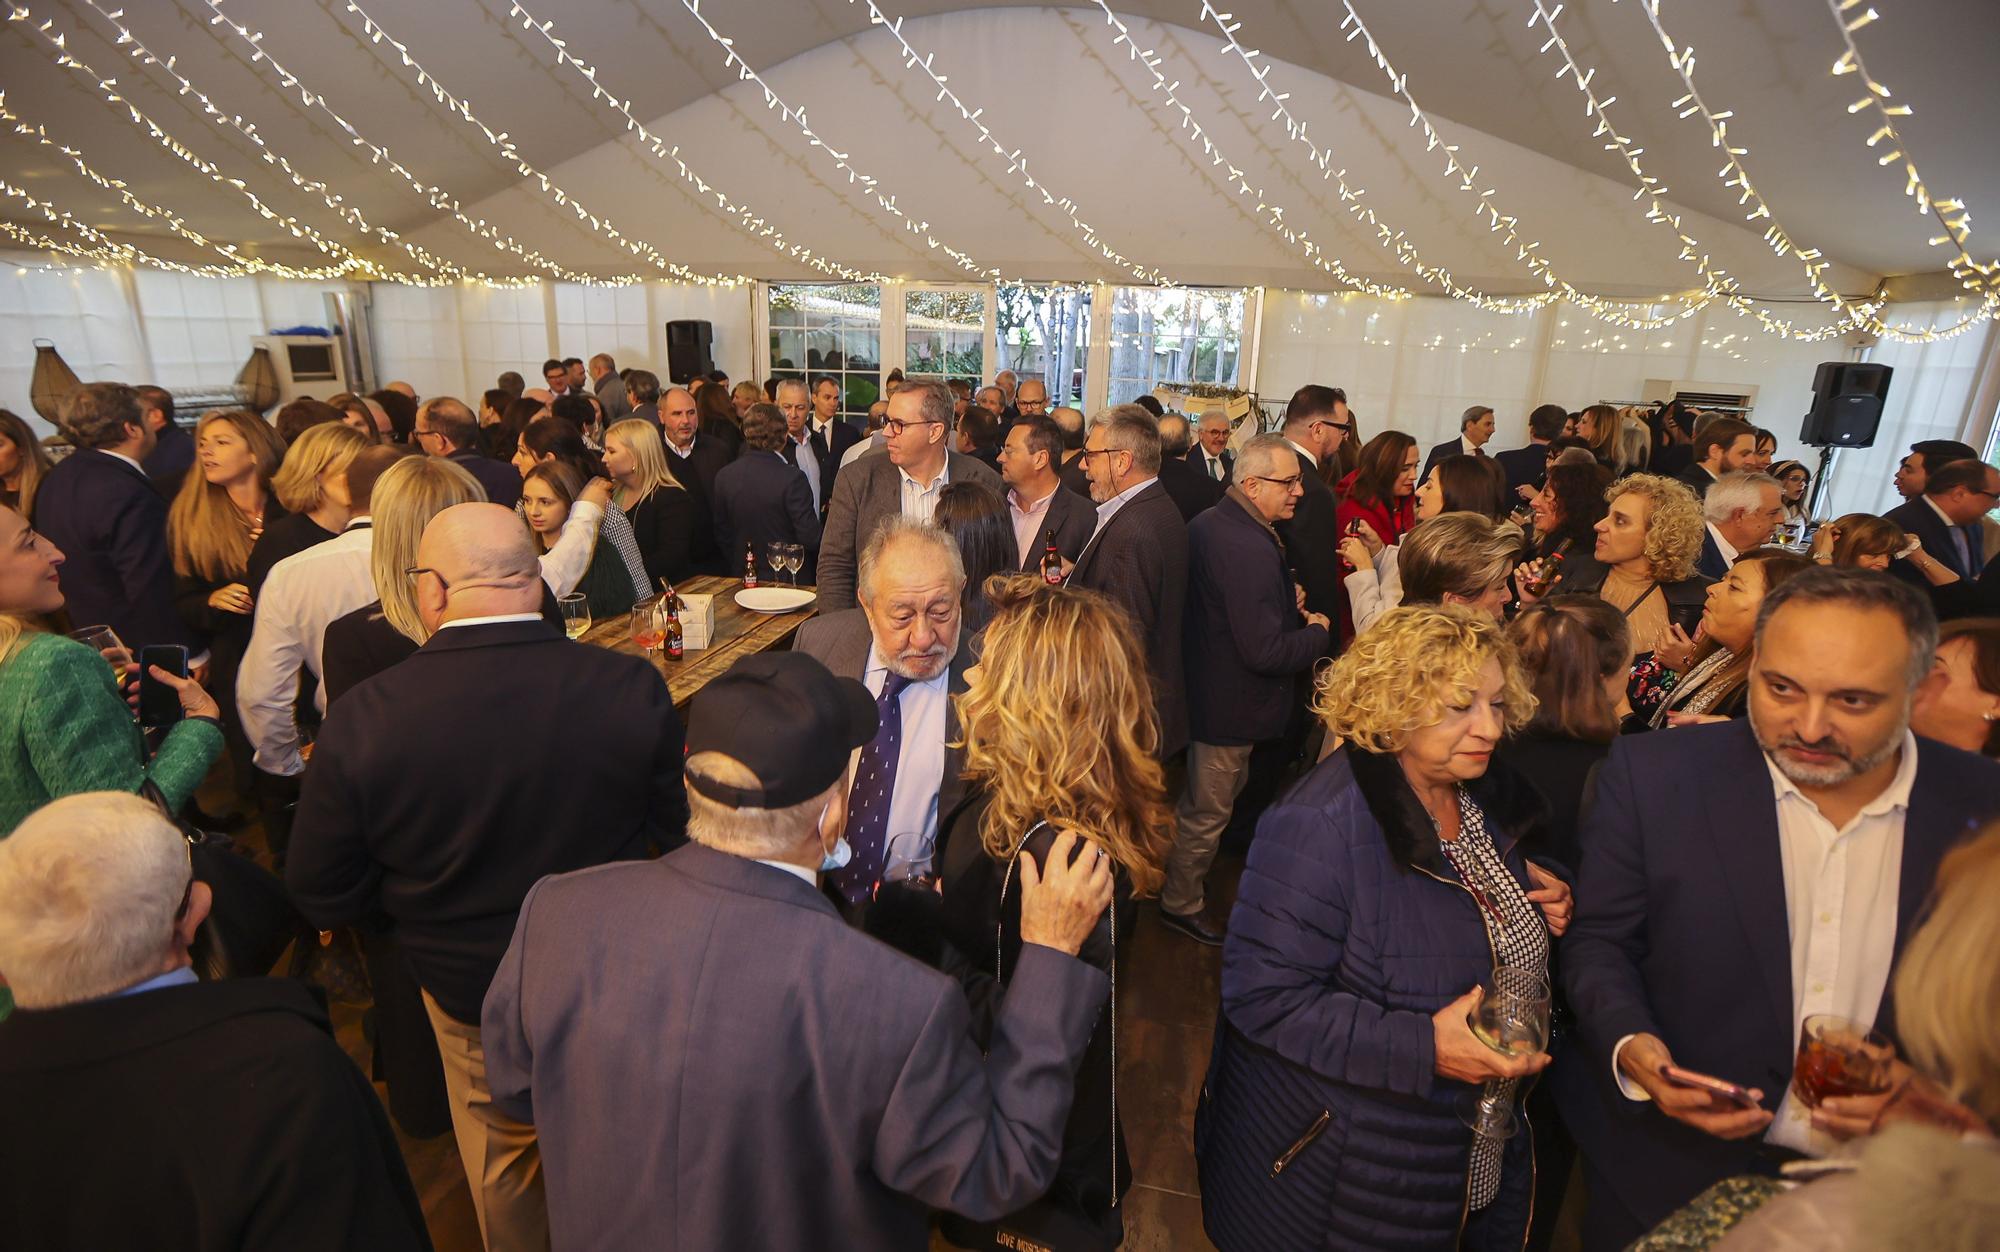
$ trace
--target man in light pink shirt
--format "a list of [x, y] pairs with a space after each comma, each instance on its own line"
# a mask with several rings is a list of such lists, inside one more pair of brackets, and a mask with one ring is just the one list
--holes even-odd
[[1008, 485], [1008, 505], [1017, 543], [1017, 556], [1022, 570], [1037, 569], [1051, 533], [1065, 562], [1073, 562], [1092, 533], [1095, 515], [1080, 496], [1062, 489], [1058, 469], [1062, 446], [1061, 430], [1045, 415], [1023, 415], [1009, 430], [999, 455], [1001, 474]]

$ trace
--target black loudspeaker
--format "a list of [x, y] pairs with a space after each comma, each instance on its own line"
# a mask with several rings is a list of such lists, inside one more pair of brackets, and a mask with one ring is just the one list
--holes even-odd
[[673, 383], [685, 385], [698, 375], [705, 375], [713, 371], [712, 347], [713, 327], [707, 320], [677, 320], [666, 322], [669, 376]]
[[1814, 399], [1801, 431], [1800, 440], [1809, 446], [1871, 447], [1876, 435], [1892, 374], [1891, 366], [1866, 363], [1828, 362], [1818, 366], [1814, 377]]

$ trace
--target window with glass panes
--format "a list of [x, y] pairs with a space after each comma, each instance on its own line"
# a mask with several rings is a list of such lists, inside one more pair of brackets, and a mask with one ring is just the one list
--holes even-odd
[[1158, 288], [1114, 288], [1110, 321], [1108, 403], [1126, 403], [1162, 384], [1196, 383], [1236, 386], [1247, 291], [1240, 289]]
[[781, 379], [831, 377], [840, 384], [843, 413], [864, 417], [879, 395], [881, 379], [882, 295], [879, 285], [791, 284], [768, 284], [769, 351], [766, 360], [769, 376]]
[[910, 381], [944, 382], [961, 378], [976, 389], [986, 377], [986, 291], [982, 288], [945, 288], [923, 287], [904, 291], [904, 377]]
[[1090, 330], [1091, 290], [1088, 286], [1003, 284], [996, 288], [995, 327], [996, 371], [1011, 368], [1021, 382], [1035, 377], [1045, 384], [1052, 406], [1081, 407], [1083, 403]]

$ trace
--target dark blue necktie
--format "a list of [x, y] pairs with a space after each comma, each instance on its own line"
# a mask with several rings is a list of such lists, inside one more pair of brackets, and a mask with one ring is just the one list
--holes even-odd
[[882, 693], [877, 699], [879, 723], [877, 736], [861, 750], [849, 798], [846, 834], [853, 852], [849, 864], [833, 874], [831, 880], [850, 905], [869, 899], [885, 868], [888, 820], [900, 753], [901, 717], [900, 696], [911, 680], [892, 672], [885, 673]]

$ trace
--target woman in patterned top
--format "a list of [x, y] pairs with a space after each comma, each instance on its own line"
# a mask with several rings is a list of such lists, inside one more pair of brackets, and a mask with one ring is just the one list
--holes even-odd
[[1491, 617], [1463, 607], [1406, 606], [1387, 613], [1321, 677], [1315, 709], [1340, 745], [1259, 820], [1222, 956], [1221, 1015], [1195, 1130], [1205, 1227], [1221, 1251], [1325, 1247], [1519, 1249], [1530, 1225], [1534, 1171], [1530, 1138], [1477, 1139], [1458, 1117], [1457, 1098], [1491, 1079], [1513, 1085], [1545, 1068], [1548, 1054], [1504, 1054], [1478, 1041], [1467, 1024], [1481, 978], [1503, 963], [1546, 977], [1551, 940], [1568, 925], [1573, 902], [1566, 882], [1523, 852], [1539, 836], [1544, 806], [1527, 782], [1489, 761], [1500, 739], [1529, 721], [1536, 704], [1508, 637]]

